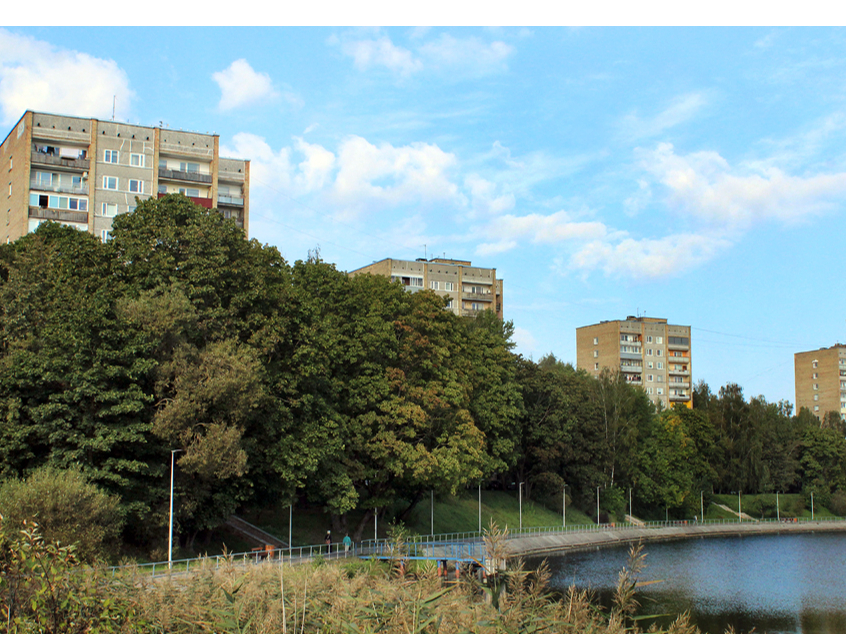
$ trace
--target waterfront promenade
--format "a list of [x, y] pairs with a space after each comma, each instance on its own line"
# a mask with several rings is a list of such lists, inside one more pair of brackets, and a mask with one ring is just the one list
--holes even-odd
[[713, 537], [742, 536], [823, 532], [846, 532], [846, 520], [830, 520], [818, 521], [804, 520], [798, 522], [758, 521], [701, 523], [687, 522], [649, 524], [642, 526], [599, 527], [589, 530], [577, 530], [562, 532], [529, 533], [513, 534], [509, 540], [509, 556], [513, 557], [577, 551], [586, 551], [637, 543]]

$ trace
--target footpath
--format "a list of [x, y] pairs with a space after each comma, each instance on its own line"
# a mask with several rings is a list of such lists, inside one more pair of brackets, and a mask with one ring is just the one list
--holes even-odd
[[585, 551], [643, 542], [650, 542], [712, 537], [767, 535], [772, 534], [828, 532], [846, 532], [846, 521], [829, 521], [708, 523], [690, 523], [671, 526], [639, 527], [624, 526], [593, 530], [527, 535], [512, 535], [509, 540], [509, 557], [527, 556], [554, 552]]

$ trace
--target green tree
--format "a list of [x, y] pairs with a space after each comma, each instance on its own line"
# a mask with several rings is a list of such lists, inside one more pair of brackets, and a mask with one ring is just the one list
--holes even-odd
[[80, 558], [89, 562], [115, 553], [123, 522], [118, 497], [106, 493], [91, 483], [79, 469], [59, 470], [49, 467], [43, 467], [34, 471], [25, 480], [11, 479], [0, 484], [0, 512], [4, 529], [21, 530], [25, 521], [30, 525], [37, 523], [45, 539], [67, 545], [74, 545]]

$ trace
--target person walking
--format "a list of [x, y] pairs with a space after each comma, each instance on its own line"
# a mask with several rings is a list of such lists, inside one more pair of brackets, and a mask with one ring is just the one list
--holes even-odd
[[324, 540], [325, 543], [327, 547], [327, 554], [331, 554], [331, 545], [332, 541], [331, 536], [331, 531], [327, 530]]
[[347, 532], [343, 540], [345, 555], [348, 554], [352, 543], [352, 541], [350, 537]]

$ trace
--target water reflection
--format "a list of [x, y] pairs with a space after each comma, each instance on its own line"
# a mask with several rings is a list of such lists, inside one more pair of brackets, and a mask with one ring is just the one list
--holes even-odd
[[[638, 598], [642, 605], [641, 614], [680, 613], [687, 610], [703, 632], [721, 634], [730, 624], [739, 632], [755, 631], [776, 634], [840, 634], [846, 630], [846, 536], [838, 533], [701, 539], [645, 545], [647, 567], [640, 580], [653, 582], [639, 589]], [[617, 548], [588, 553], [577, 553], [547, 557], [554, 587], [564, 591], [571, 585], [595, 589], [604, 603], [610, 603], [610, 591], [616, 583], [619, 570], [627, 563], [628, 549]], [[528, 560], [530, 566], [537, 565], [541, 558]], [[665, 626], [670, 619], [662, 619]]]

